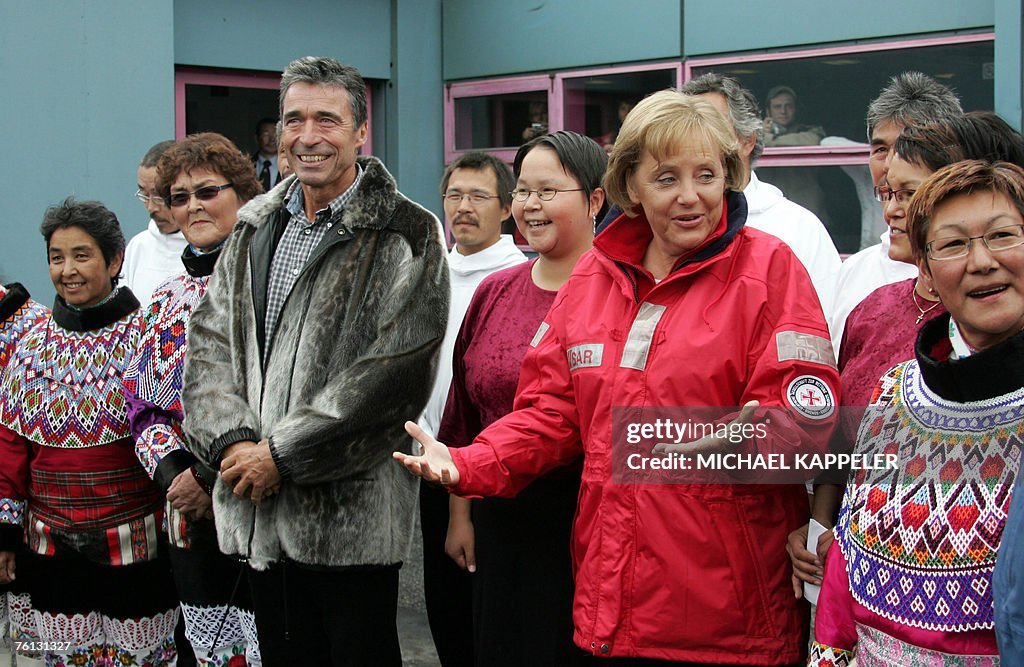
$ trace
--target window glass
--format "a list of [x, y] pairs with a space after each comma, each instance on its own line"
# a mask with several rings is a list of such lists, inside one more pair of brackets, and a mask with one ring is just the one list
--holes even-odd
[[814, 212], [825, 225], [840, 253], [852, 253], [879, 242], [879, 237], [885, 228], [882, 217], [881, 205], [873, 197], [871, 178], [867, 165], [757, 167], [755, 171], [759, 180], [776, 186], [791, 200]]
[[508, 147], [517, 147], [534, 136], [548, 132], [548, 104], [546, 91], [530, 91], [455, 98], [454, 103], [454, 137], [456, 150], [465, 150]]
[[608, 148], [613, 144], [622, 120], [631, 108], [641, 99], [652, 92], [677, 86], [676, 69], [637, 71], [619, 74], [600, 74], [582, 77], [564, 79], [564, 128], [593, 138], [599, 144]]
[[[769, 145], [811, 145], [819, 142], [818, 136], [843, 137], [861, 143], [866, 141], [865, 115], [868, 103], [878, 95], [892, 76], [910, 70], [921, 71], [955, 90], [961, 99], [965, 111], [992, 109], [994, 102], [994, 82], [993, 77], [994, 41], [986, 40], [921, 47], [824, 55], [804, 58], [791, 57], [774, 60], [747, 60], [694, 66], [690, 72], [693, 78], [710, 71], [734, 76], [757, 96], [764, 115], [770, 115], [767, 96], [773, 90], [781, 108], [787, 102], [784, 87], [789, 88], [795, 98], [789, 124], [799, 131], [790, 132], [785, 127]], [[787, 120], [786, 109], [776, 110], [782, 120]]]

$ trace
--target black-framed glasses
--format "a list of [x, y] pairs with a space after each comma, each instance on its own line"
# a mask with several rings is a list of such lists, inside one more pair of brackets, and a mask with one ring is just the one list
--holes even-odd
[[490, 199], [498, 199], [499, 195], [491, 195], [481, 192], [462, 193], [453, 191], [441, 195], [445, 201], [452, 204], [459, 205], [464, 198], [468, 198], [471, 204], [475, 206], [485, 205]]
[[928, 259], [937, 261], [957, 259], [965, 257], [969, 254], [973, 241], [981, 239], [990, 252], [997, 252], [1024, 245], [1024, 226], [1019, 224], [1000, 227], [992, 230], [981, 236], [952, 236], [937, 238], [927, 243], [926, 247]]
[[166, 204], [166, 202], [164, 198], [158, 195], [148, 195], [140, 189], [138, 189], [135, 194], [136, 198], [145, 205], [151, 204], [155, 206], [162, 206]]
[[216, 186], [215, 185], [205, 186], [192, 192], [176, 192], [167, 197], [165, 201], [170, 207], [179, 207], [188, 204], [193, 194], [199, 201], [206, 201], [214, 199], [223, 190], [235, 187], [233, 183], [227, 183], [227, 184]]
[[899, 205], [906, 205], [917, 191], [913, 189], [894, 189], [884, 185], [874, 187], [874, 195], [876, 200], [882, 203], [887, 202], [894, 198]]
[[585, 191], [581, 188], [571, 189], [543, 188], [535, 190], [520, 188], [513, 190], [510, 194], [517, 202], [526, 202], [529, 198], [531, 194], [536, 193], [538, 197], [541, 201], [551, 201], [558, 193], [565, 192], [580, 192]]

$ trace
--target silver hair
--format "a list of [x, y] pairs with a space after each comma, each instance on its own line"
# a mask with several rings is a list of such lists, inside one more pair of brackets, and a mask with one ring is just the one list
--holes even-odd
[[756, 98], [751, 92], [742, 86], [737, 79], [714, 72], [709, 72], [684, 84], [681, 89], [684, 94], [697, 95], [712, 93], [722, 94], [727, 101], [730, 119], [738, 138], [743, 139], [752, 135], [757, 139], [750, 156], [751, 167], [764, 151], [763, 123], [760, 119], [760, 112]]
[[962, 116], [963, 112], [959, 99], [951, 89], [919, 71], [908, 71], [892, 77], [886, 87], [869, 105], [866, 119], [868, 141], [870, 142], [873, 131], [880, 123], [893, 122], [903, 126], [922, 125], [926, 123], [941, 122]]
[[306, 83], [336, 86], [345, 89], [348, 93], [350, 107], [357, 128], [367, 121], [367, 106], [365, 90], [365, 83], [358, 70], [329, 57], [320, 57], [308, 56], [292, 61], [285, 69], [281, 78], [279, 102], [279, 116], [283, 116], [283, 105], [286, 92], [293, 84], [302, 82]]

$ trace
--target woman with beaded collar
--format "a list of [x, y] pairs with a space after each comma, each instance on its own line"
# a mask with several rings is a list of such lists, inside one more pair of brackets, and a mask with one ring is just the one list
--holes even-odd
[[193, 456], [181, 431], [184, 414], [181, 403], [182, 374], [187, 350], [186, 333], [191, 314], [203, 298], [220, 252], [237, 220], [238, 209], [261, 191], [252, 162], [228, 139], [217, 133], [198, 133], [178, 141], [164, 153], [157, 167], [157, 191], [166, 199], [171, 214], [189, 243], [181, 257], [185, 272], [166, 281], [156, 289], [144, 319], [144, 333], [125, 376], [131, 428], [139, 461], [165, 494], [170, 555], [188, 639], [200, 665], [260, 664], [260, 654], [247, 586], [239, 581], [240, 563], [219, 552], [213, 518], [211, 492], [218, 473]]
[[179, 615], [166, 554], [158, 533], [162, 516], [158, 490], [136, 461], [128, 427], [122, 376], [141, 332], [140, 304], [128, 288], [116, 286], [126, 244], [116, 216], [100, 203], [69, 199], [47, 210], [40, 229], [46, 241], [50, 275], [57, 292], [52, 314], [25, 333], [11, 356], [0, 387], [0, 500], [12, 509], [0, 517], [0, 583], [12, 580], [11, 623], [20, 665], [42, 660], [47, 665], [139, 664], [174, 665], [176, 654], [173, 632]]
[[881, 378], [858, 432], [857, 454], [898, 453], [898, 469], [853, 472], [847, 486], [819, 600], [811, 665], [840, 664], [856, 655], [859, 664], [999, 665], [994, 625], [992, 577], [1020, 460], [1024, 421], [1024, 170], [1010, 163], [963, 161], [939, 170], [922, 183], [910, 204], [908, 234], [916, 261], [949, 312], [926, 323], [917, 337], [914, 359], [894, 367]]

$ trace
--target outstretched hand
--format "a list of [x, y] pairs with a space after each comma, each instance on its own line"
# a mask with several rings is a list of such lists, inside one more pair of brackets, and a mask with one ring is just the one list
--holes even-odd
[[418, 426], [415, 422], [407, 421], [405, 425], [405, 431], [421, 445], [421, 454], [417, 456], [410, 455], [400, 452], [393, 452], [393, 458], [405, 466], [410, 472], [421, 477], [426, 481], [439, 483], [445, 486], [453, 486], [459, 483], [460, 477], [459, 472], [455, 466], [448, 447], [438, 441], [431, 435]]
[[[686, 443], [657, 443], [652, 450], [655, 454], [666, 454], [677, 453], [691, 455], [726, 452], [736, 447], [735, 443], [731, 443], [727, 437], [708, 436]], [[759, 402], [753, 399], [745, 404], [738, 415], [730, 424], [729, 433], [740, 431], [735, 428], [752, 422]]]

